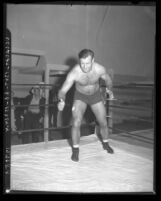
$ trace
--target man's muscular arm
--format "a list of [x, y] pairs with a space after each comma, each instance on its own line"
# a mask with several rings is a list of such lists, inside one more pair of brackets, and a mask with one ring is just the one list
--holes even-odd
[[112, 80], [109, 75], [106, 71], [107, 70], [103, 67], [102, 66], [102, 71], [101, 78], [105, 81], [106, 87], [107, 88], [110, 90], [112, 89]]
[[64, 82], [62, 87], [61, 88], [58, 93], [58, 99], [61, 100], [65, 101], [66, 95], [66, 94], [68, 91], [72, 86], [74, 84], [75, 78], [76, 75], [75, 75], [74, 71], [73, 71], [69, 72], [69, 73], [66, 78], [65, 82]]
[[114, 99], [114, 96], [112, 90], [112, 79], [111, 78], [104, 67], [102, 67], [102, 73], [101, 78], [105, 81], [106, 89], [106, 93], [110, 94], [109, 95], [109, 98], [112, 99]]

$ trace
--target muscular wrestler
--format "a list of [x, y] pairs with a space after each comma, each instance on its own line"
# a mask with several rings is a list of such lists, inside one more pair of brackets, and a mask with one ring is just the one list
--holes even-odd
[[61, 112], [65, 105], [65, 100], [66, 94], [75, 82], [75, 90], [74, 101], [72, 109], [73, 120], [72, 129], [72, 154], [71, 158], [74, 162], [79, 160], [79, 152], [80, 130], [81, 122], [86, 109], [88, 104], [92, 110], [95, 115], [100, 127], [100, 132], [102, 137], [102, 141], [103, 147], [109, 153], [114, 153], [113, 149], [110, 147], [108, 142], [109, 138], [109, 132], [106, 119], [106, 111], [104, 103], [103, 103], [99, 88], [99, 79], [101, 78], [105, 81], [107, 89], [111, 91], [112, 82], [104, 67], [94, 61], [94, 51], [87, 49], [83, 49], [79, 54], [79, 64], [74, 67], [68, 74], [64, 83], [59, 91], [58, 96], [59, 99], [58, 108]]

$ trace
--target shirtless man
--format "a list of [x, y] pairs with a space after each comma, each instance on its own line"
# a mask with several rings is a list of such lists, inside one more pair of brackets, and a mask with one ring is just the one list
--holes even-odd
[[113, 149], [110, 147], [108, 142], [109, 138], [109, 132], [106, 119], [106, 109], [104, 104], [102, 100], [101, 94], [99, 88], [99, 81], [101, 77], [105, 81], [107, 90], [111, 90], [112, 82], [104, 67], [94, 61], [94, 52], [87, 49], [83, 49], [79, 54], [79, 64], [74, 67], [68, 74], [64, 83], [59, 91], [58, 96], [59, 99], [58, 108], [61, 112], [64, 108], [65, 104], [65, 100], [66, 94], [75, 82], [75, 90], [74, 101], [72, 109], [73, 120], [72, 129], [72, 144], [73, 142], [72, 150], [72, 154], [71, 158], [74, 162], [79, 160], [79, 152], [80, 130], [81, 122], [86, 109], [88, 104], [92, 110], [95, 115], [100, 127], [100, 132], [102, 137], [102, 141], [103, 147], [109, 153], [114, 153]]

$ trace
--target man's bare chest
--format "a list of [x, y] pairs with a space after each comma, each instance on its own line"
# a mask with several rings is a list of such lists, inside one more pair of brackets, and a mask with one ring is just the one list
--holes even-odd
[[81, 85], [93, 85], [98, 82], [99, 78], [99, 75], [98, 75], [93, 72], [94, 73], [87, 74], [89, 73], [85, 74], [82, 74], [78, 77], [77, 82], [78, 83]]

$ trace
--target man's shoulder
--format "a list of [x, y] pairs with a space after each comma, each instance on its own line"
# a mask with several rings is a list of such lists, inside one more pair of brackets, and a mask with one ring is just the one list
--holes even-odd
[[96, 69], [98, 69], [100, 71], [106, 71], [106, 73], [111, 73], [109, 74], [113, 73], [113, 69], [111, 68], [108, 67], [110, 66], [106, 66], [106, 67], [98, 63], [94, 63], [96, 64]]
[[94, 63], [97, 68], [106, 68], [104, 66], [99, 63], [95, 62]]
[[24, 98], [33, 98], [33, 94], [31, 93], [29, 94]]
[[80, 65], [78, 64], [76, 64], [73, 69], [74, 70], [79, 70], [80, 69]]
[[79, 64], [76, 64], [70, 72], [72, 74], [76, 74], [80, 71], [80, 67]]
[[95, 68], [97, 72], [104, 72], [105, 71], [105, 67], [102, 65], [96, 62], [93, 64], [95, 64]]

